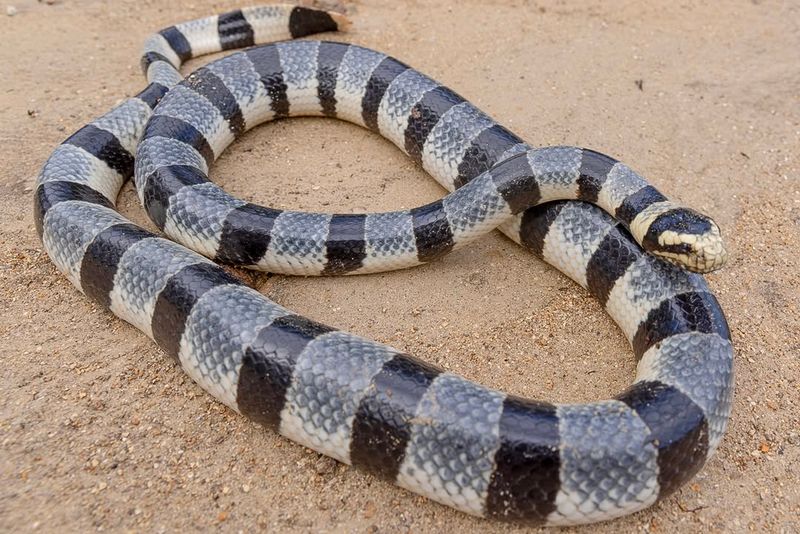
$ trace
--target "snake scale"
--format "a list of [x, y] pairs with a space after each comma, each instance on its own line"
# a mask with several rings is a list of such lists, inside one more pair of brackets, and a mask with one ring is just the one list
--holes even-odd
[[[629, 167], [599, 152], [573, 147], [533, 148], [446, 87], [383, 53], [349, 44], [290, 39], [343, 28], [348, 22], [342, 15], [302, 7], [275, 5], [239, 10], [166, 28], [148, 38], [141, 61], [149, 86], [71, 136], [53, 152], [40, 173], [34, 195], [36, 226], [49, 257], [78, 289], [151, 337], [202, 387], [227, 406], [301, 444], [459, 510], [482, 517], [533, 524], [563, 525], [602, 521], [640, 510], [667, 496], [696, 473], [720, 443], [729, 417], [733, 388], [733, 351], [724, 315], [700, 274], [722, 266], [726, 257], [718, 227], [709, 218], [672, 203]], [[397, 269], [431, 261], [496, 228], [566, 274], [597, 297], [631, 342], [638, 364], [634, 385], [613, 399], [585, 404], [552, 404], [521, 398], [475, 384], [385, 345], [331, 328], [282, 308], [226, 272], [210, 260], [292, 275], [356, 274]], [[453, 193], [440, 200], [412, 210], [364, 214], [303, 213], [258, 206], [233, 198], [207, 179], [209, 166], [234, 139], [263, 121], [301, 115], [334, 117], [362, 125], [389, 139]], [[172, 241], [136, 226], [115, 211], [113, 202], [130, 176], [149, 217]], [[183, 79], [177, 70], [186, 59], [242, 46], [251, 48], [214, 61]]]

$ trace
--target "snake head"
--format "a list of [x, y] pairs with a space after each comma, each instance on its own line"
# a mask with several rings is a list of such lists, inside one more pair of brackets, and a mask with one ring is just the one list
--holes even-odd
[[630, 228], [633, 235], [645, 250], [658, 257], [693, 272], [708, 273], [719, 269], [726, 263], [728, 256], [719, 227], [712, 219], [691, 209], [667, 201], [654, 204], [642, 211], [632, 222]]

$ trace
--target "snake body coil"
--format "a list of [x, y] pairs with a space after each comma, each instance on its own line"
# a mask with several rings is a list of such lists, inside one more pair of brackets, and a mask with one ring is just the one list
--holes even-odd
[[[183, 61], [206, 53], [340, 29], [343, 17], [288, 5], [241, 10], [167, 28], [148, 39], [142, 61], [150, 86], [70, 137], [50, 156], [37, 181], [34, 218], [47, 253], [77, 288], [150, 336], [201, 386], [226, 405], [304, 445], [470, 514], [507, 520], [560, 525], [605, 520], [645, 508], [676, 489], [697, 472], [719, 444], [729, 416], [733, 386], [733, 352], [725, 318], [703, 279], [669, 262], [703, 272], [719, 267], [726, 258], [717, 227], [709, 218], [671, 203], [627, 166], [597, 152], [569, 146], [534, 149], [453, 92], [395, 59], [355, 45], [314, 41], [288, 41], [252, 48], [215, 61], [182, 80], [177, 70]], [[639, 362], [635, 384], [612, 400], [575, 405], [556, 405], [523, 399], [478, 385], [381, 344], [330, 328], [282, 308], [198, 254], [132, 224], [113, 210], [114, 201], [124, 181], [132, 176], [149, 217], [170, 237], [217, 261], [290, 274], [348, 274], [391, 270], [430, 261], [498, 227], [597, 296], [631, 342]], [[207, 179], [209, 165], [236, 136], [266, 120], [299, 115], [327, 115], [363, 125], [389, 138], [454, 194], [414, 210], [360, 215], [301, 213], [256, 206], [231, 197]]]

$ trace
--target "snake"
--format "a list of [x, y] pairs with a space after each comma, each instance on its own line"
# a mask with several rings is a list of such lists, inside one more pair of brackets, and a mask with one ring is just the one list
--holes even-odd
[[[295, 442], [460, 511], [484, 518], [534, 525], [568, 525], [604, 521], [639, 511], [665, 498], [694, 476], [719, 446], [729, 420], [734, 386], [733, 348], [724, 313], [701, 274], [721, 267], [728, 258], [719, 228], [711, 218], [669, 200], [630, 167], [602, 153], [574, 146], [532, 147], [451, 90], [395, 58], [353, 44], [297, 38], [347, 28], [351, 21], [339, 13], [289, 5], [268, 5], [237, 10], [164, 28], [147, 39], [140, 62], [149, 83], [144, 90], [80, 129], [58, 146], [43, 166], [34, 189], [34, 221], [43, 246], [54, 264], [78, 290], [149, 336], [202, 388], [233, 410]], [[293, 275], [356, 275], [404, 268], [431, 262], [497, 228], [589, 291], [603, 306], [629, 340], [638, 363], [633, 385], [610, 400], [556, 405], [487, 388], [386, 345], [320, 323], [281, 307], [225, 270], [223, 264]], [[332, 117], [360, 125], [391, 141], [451, 193], [415, 209], [363, 214], [309, 213], [261, 206], [232, 197], [208, 179], [209, 167], [231, 142], [261, 122], [297, 116]], [[115, 200], [125, 181], [132, 178], [145, 211], [161, 233], [149, 232], [115, 211]], [[187, 59], [236, 48], [244, 48], [207, 64], [184, 78], [178, 70]]]

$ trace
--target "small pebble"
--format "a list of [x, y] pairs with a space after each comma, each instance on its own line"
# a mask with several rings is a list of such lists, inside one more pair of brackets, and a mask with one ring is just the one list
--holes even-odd
[[314, 464], [313, 468], [316, 473], [321, 476], [327, 475], [331, 473], [335, 470], [336, 465], [335, 461], [330, 458], [324, 456], [320, 456]]
[[7, 16], [11, 17], [17, 14], [18, 11], [16, 7], [12, 5], [8, 5], [10, 6], [7, 6], [6, 11]]

